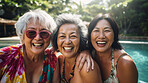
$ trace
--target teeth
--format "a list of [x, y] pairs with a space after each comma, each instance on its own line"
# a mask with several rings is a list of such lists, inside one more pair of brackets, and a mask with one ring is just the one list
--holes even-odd
[[107, 42], [97, 42], [97, 44], [105, 44]]
[[43, 44], [33, 44], [36, 46], [41, 46]]
[[71, 50], [73, 48], [71, 47], [64, 47], [65, 50]]

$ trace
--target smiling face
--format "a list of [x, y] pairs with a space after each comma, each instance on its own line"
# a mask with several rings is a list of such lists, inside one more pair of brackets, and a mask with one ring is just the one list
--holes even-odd
[[78, 29], [78, 27], [76, 25], [72, 24], [65, 24], [61, 26], [58, 32], [57, 43], [59, 51], [66, 57], [70, 58], [76, 56], [77, 52], [78, 54], [80, 39], [80, 35]]
[[96, 51], [101, 52], [105, 52], [109, 49], [110, 49], [112, 44], [114, 40], [114, 35], [113, 30], [111, 26], [107, 20], [104, 19], [99, 21], [98, 22], [93, 30], [92, 29], [91, 36], [91, 42]]
[[[36, 35], [37, 36], [32, 39], [27, 37], [26, 34], [26, 32], [24, 35], [23, 42], [25, 45], [25, 49], [27, 53], [31, 54], [35, 55], [33, 54], [37, 55], [44, 54], [45, 49], [49, 46], [50, 42], [50, 37], [45, 39], [41, 38], [39, 34], [39, 33]], [[40, 25], [38, 21], [36, 21], [35, 25], [32, 21], [31, 19], [30, 21], [27, 25], [26, 28], [27, 26], [26, 30], [33, 30], [38, 32], [41, 31], [47, 31], [44, 27]]]

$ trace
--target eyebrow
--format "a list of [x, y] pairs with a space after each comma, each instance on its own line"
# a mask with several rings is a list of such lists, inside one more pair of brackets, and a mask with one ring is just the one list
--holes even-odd
[[[57, 34], [64, 34], [65, 36], [65, 33], [61, 32]], [[77, 32], [73, 32], [71, 33], [70, 34], [70, 35], [75, 33]]]
[[35, 28], [31, 26], [32, 27], [28, 27], [28, 29], [35, 29]]
[[[108, 27], [103, 28], [105, 29], [109, 29], [107, 28], [111, 29], [113, 28], [106, 26]], [[97, 29], [99, 29], [99, 27], [94, 27]]]
[[70, 33], [73, 34], [77, 32], [75, 32]]
[[112, 29], [111, 27], [110, 27], [106, 27], [103, 29], [109, 29], [107, 28]]
[[[33, 27], [32, 27], [28, 27], [28, 29], [38, 29]], [[39, 30], [48, 30], [46, 28], [42, 28]]]
[[64, 36], [64, 33], [60, 32], [60, 33], [57, 34], [63, 34]]

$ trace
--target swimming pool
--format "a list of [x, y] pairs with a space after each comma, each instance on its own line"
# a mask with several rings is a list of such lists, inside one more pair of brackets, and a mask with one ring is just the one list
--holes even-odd
[[122, 45], [127, 53], [131, 56], [135, 63], [137, 67], [139, 76], [138, 83], [147, 83], [148, 81], [148, 44], [124, 44], [126, 43], [122, 44], [124, 43], [120, 44]]
[[[148, 76], [148, 41], [122, 41], [124, 40], [120, 41], [121, 44], [126, 52], [131, 56], [135, 63], [137, 67], [139, 76], [138, 83], [147, 83], [148, 81], [147, 77], [148, 78], [147, 74]], [[0, 40], [0, 48], [7, 46], [14, 45], [12, 44], [17, 44], [20, 42], [17, 40]]]

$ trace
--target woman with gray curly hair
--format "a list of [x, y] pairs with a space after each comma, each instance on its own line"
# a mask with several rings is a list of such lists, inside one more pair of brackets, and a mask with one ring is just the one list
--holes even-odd
[[38, 9], [34, 10], [33, 10], [26, 13], [18, 19], [17, 23], [15, 25], [17, 34], [20, 38], [20, 40], [21, 44], [19, 44], [2, 48], [1, 50], [0, 48], [0, 82], [3, 83], [46, 83], [50, 83], [52, 82], [53, 72], [56, 66], [56, 63], [57, 59], [55, 54], [51, 54], [51, 50], [49, 49], [45, 49], [49, 46], [50, 42], [51, 36], [50, 36], [54, 29], [55, 29], [56, 25], [53, 19], [49, 14], [42, 10]]
[[99, 66], [94, 62], [95, 67], [93, 71], [91, 70], [88, 72], [84, 71], [87, 70], [87, 62], [85, 62], [83, 67], [81, 71], [79, 71], [78, 66], [79, 64], [76, 63], [77, 59], [78, 61], [78, 56], [80, 52], [87, 49], [87, 38], [88, 30], [87, 28], [80, 18], [78, 16], [70, 14], [62, 14], [58, 16], [56, 20], [57, 25], [57, 29], [54, 31], [53, 38], [52, 42], [53, 46], [54, 49], [62, 53], [62, 55], [59, 55], [58, 58], [56, 69], [54, 74], [53, 83], [89, 83], [98, 83], [102, 82], [101, 77]]

